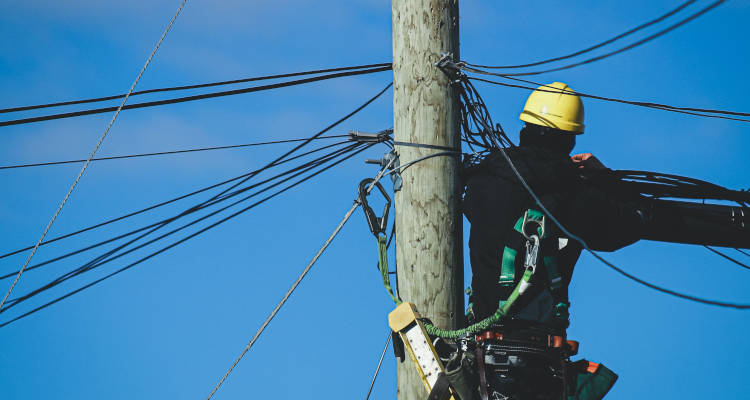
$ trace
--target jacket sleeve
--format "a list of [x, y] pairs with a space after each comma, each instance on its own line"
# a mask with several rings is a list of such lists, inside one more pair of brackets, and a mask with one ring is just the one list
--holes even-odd
[[644, 212], [646, 199], [638, 194], [621, 190], [615, 185], [598, 185], [578, 178], [568, 193], [568, 199], [559, 214], [560, 222], [572, 233], [582, 238], [592, 250], [603, 251], [613, 251], [637, 242], [643, 236], [646, 220]]

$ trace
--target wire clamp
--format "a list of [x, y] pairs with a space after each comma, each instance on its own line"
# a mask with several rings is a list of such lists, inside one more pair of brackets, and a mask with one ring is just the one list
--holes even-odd
[[[381, 184], [372, 178], [366, 178], [359, 183], [358, 190], [358, 201], [361, 205], [367, 221], [370, 230], [377, 239], [381, 235], [386, 235], [386, 231], [391, 200], [387, 193]], [[368, 188], [372, 183], [379, 190], [386, 202], [383, 212], [382, 217], [378, 217], [370, 206], [367, 199], [368, 195], [369, 195]]]
[[349, 130], [349, 141], [355, 141], [361, 143], [381, 143], [389, 140], [393, 132], [393, 128], [389, 128], [376, 133], [370, 133], [353, 130]]

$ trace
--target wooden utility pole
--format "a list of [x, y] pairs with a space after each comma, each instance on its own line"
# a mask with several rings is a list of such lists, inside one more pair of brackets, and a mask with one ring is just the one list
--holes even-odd
[[[415, 303], [421, 315], [430, 319], [438, 328], [455, 329], [463, 318], [463, 277], [461, 231], [459, 167], [460, 158], [451, 156], [437, 156], [417, 163], [403, 171], [403, 188], [395, 193], [397, 258], [399, 291], [402, 300]], [[394, 97], [394, 136], [396, 141], [435, 145], [460, 149], [458, 96], [446, 76], [434, 65], [441, 59], [441, 53], [451, 53], [457, 59], [459, 55], [458, 0], [392, 0]], [[417, 374], [415, 366], [408, 360], [398, 365], [398, 400], [422, 400], [426, 398], [424, 386]], [[441, 151], [428, 148], [396, 146], [402, 166], [413, 160]]]

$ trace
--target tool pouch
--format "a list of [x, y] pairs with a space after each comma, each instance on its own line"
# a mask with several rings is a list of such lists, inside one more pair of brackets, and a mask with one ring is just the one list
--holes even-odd
[[602, 364], [596, 364], [583, 359], [569, 364], [568, 365], [568, 376], [570, 380], [568, 387], [568, 400], [602, 400], [617, 380], [618, 376], [612, 371]]
[[460, 400], [474, 400], [478, 399], [477, 389], [478, 385], [476, 373], [476, 363], [472, 353], [456, 352], [452, 358], [445, 364], [445, 373], [451, 385], [459, 396]]

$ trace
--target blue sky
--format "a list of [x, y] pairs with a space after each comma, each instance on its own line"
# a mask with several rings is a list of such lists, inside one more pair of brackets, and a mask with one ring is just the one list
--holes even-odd
[[[0, 391], [2, 399], [204, 398], [350, 206], [358, 181], [376, 171], [361, 160], [382, 154], [386, 148], [377, 148], [256, 209], [112, 279], [30, 317], [0, 329]], [[604, 363], [621, 375], [607, 399], [654, 398], [742, 398], [749, 388], [743, 369], [750, 347], [743, 334], [750, 326], [747, 312], [704, 306], [661, 295], [626, 280], [584, 254], [571, 285], [572, 323], [568, 336], [581, 341], [581, 354]], [[216, 398], [274, 397], [357, 398], [365, 395], [387, 333], [386, 316], [392, 306], [375, 269], [376, 246], [358, 211], [278, 316], [218, 392]], [[190, 0], [139, 84], [140, 89], [391, 60], [391, 10], [388, 1], [347, 1], [203, 2]], [[0, 2], [0, 107], [123, 93], [128, 88], [180, 1], [153, 2], [51, 1]], [[657, 40], [607, 60], [537, 78], [545, 82], [563, 81], [582, 92], [683, 106], [750, 110], [745, 80], [750, 53], [746, 26], [748, 3], [735, 0]], [[272, 91], [122, 113], [99, 152], [103, 156], [310, 136], [372, 96], [391, 80], [390, 71]], [[746, 123], [701, 118], [585, 99], [587, 129], [576, 150], [594, 152], [610, 168], [658, 171], [696, 177], [736, 189], [750, 187], [750, 129]], [[466, 61], [489, 64], [518, 64], [568, 53], [606, 39], [676, 7], [679, 2], [634, 0], [630, 2], [554, 1], [503, 3], [485, 0], [461, 3], [461, 54]], [[260, 166], [291, 145], [93, 163], [50, 232], [53, 237], [200, 188]], [[708, 298], [749, 303], [747, 272], [697, 246], [641, 242], [606, 257], [630, 272], [655, 283]], [[80, 167], [69, 165], [0, 171], [0, 253], [34, 243]], [[86, 157], [112, 115], [101, 115], [2, 128], [1, 165]], [[517, 119], [527, 91], [477, 84], [495, 119], [515, 138], [522, 123]], [[39, 261], [171, 215], [189, 202], [41, 249], [34, 259]], [[391, 92], [331, 133], [356, 129], [373, 131], [393, 126]], [[13, 293], [22, 294], [86, 259], [82, 257], [25, 274]], [[395, 398], [395, 363], [390, 350], [371, 398]], [[62, 286], [35, 305], [111, 271], [134, 256]], [[19, 268], [26, 254], [0, 259], [0, 273]]]

